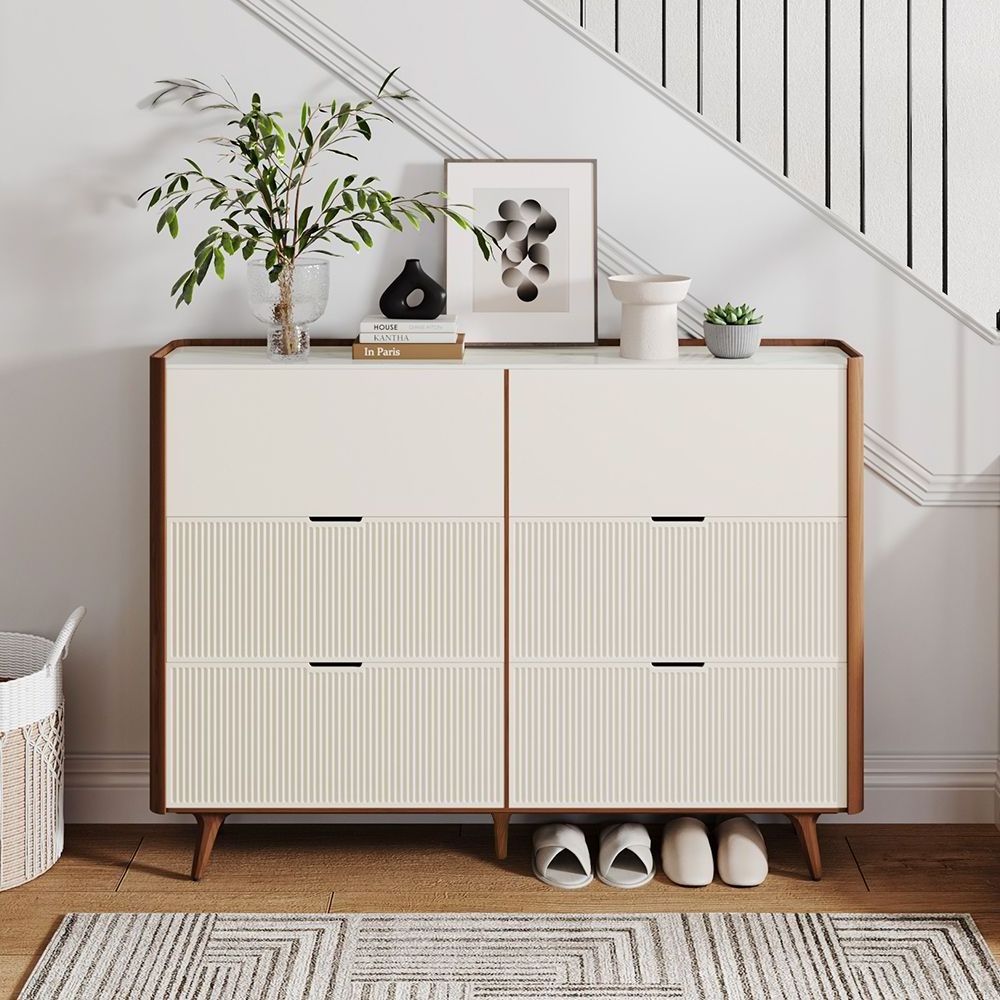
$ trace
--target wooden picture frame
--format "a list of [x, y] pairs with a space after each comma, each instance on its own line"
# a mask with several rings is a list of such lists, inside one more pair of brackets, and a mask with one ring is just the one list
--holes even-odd
[[[445, 159], [448, 203], [499, 238], [505, 255], [510, 248], [512, 260], [496, 252], [493, 261], [484, 261], [474, 241], [458, 227], [449, 227], [446, 243], [446, 280], [449, 310], [464, 321], [467, 346], [541, 347], [593, 345], [597, 343], [597, 236], [596, 159]], [[548, 217], [551, 228], [532, 244], [532, 233], [541, 217]], [[554, 215], [540, 203], [546, 199], [540, 192], [547, 192], [551, 201], [559, 203]], [[504, 220], [502, 206], [508, 205], [516, 210], [514, 217]], [[496, 202], [493, 219], [487, 217], [486, 207]], [[505, 265], [514, 286], [501, 277]], [[538, 209], [527, 208], [523, 218], [519, 212], [532, 202]], [[517, 238], [503, 231], [514, 226]], [[534, 282], [536, 267], [542, 280]]]

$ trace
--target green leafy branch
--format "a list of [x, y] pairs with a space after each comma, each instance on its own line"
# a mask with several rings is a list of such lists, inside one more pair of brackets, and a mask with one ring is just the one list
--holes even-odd
[[161, 184], [144, 190], [139, 197], [148, 210], [159, 209], [156, 230], [176, 238], [180, 231], [179, 215], [186, 206], [206, 205], [221, 218], [194, 247], [192, 266], [177, 278], [171, 290], [177, 305], [191, 303], [195, 290], [211, 270], [224, 279], [227, 258], [239, 253], [246, 260], [262, 254], [272, 283], [305, 252], [341, 256], [323, 244], [348, 247], [357, 252], [374, 245], [374, 227], [399, 231], [444, 219], [471, 233], [485, 259], [491, 259], [497, 240], [455, 209], [470, 206], [445, 206], [445, 192], [426, 191], [412, 196], [398, 196], [380, 186], [378, 177], [351, 173], [329, 181], [318, 203], [304, 204], [303, 192], [313, 180], [317, 158], [327, 154], [358, 160], [345, 145], [360, 140], [371, 142], [375, 124], [393, 121], [382, 108], [388, 102], [415, 99], [408, 92], [387, 90], [396, 70], [385, 78], [374, 100], [302, 104], [296, 129], [285, 128], [282, 112], [264, 110], [259, 94], [253, 94], [249, 108], [241, 108], [235, 90], [228, 97], [196, 78], [157, 81], [164, 87], [152, 100], [153, 107], [169, 95], [183, 95], [182, 102], [206, 111], [226, 110], [234, 116], [226, 123], [232, 134], [212, 136], [205, 140], [219, 147], [230, 172], [217, 176], [206, 172], [194, 159], [185, 157], [186, 169], [166, 173]]

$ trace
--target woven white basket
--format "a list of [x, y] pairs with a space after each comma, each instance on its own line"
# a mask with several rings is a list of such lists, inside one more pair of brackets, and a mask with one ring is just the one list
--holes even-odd
[[55, 641], [28, 634], [0, 632], [0, 890], [17, 886], [42, 874], [61, 856], [63, 845], [63, 799], [64, 743], [62, 663], [74, 632], [86, 610], [81, 606], [70, 615]]

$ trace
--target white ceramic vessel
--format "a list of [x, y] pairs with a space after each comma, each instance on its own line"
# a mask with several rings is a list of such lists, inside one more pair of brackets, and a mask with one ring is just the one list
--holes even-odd
[[608, 280], [612, 293], [622, 305], [622, 315], [620, 339], [620, 355], [625, 358], [640, 360], [662, 360], [678, 357], [677, 306], [687, 294], [691, 281], [690, 277], [670, 274], [611, 275]]

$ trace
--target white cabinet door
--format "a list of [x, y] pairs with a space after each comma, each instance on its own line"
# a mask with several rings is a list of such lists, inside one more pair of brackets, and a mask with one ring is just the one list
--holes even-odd
[[167, 663], [167, 807], [177, 809], [249, 809], [494, 808], [503, 805], [503, 663], [373, 664], [316, 667], [301, 663]]
[[342, 369], [303, 366], [284, 368], [168, 368], [166, 388], [166, 511], [169, 516], [372, 516], [489, 517], [503, 514], [503, 371], [454, 367], [441, 370], [349, 367]]
[[510, 528], [510, 629], [512, 658], [536, 660], [680, 660], [819, 659], [838, 660], [846, 658], [846, 523], [844, 518], [713, 518], [692, 522], [655, 522], [650, 519], [512, 518]]
[[846, 665], [842, 663], [709, 663], [702, 667], [656, 668], [647, 663], [518, 663], [511, 665], [510, 746], [511, 808], [562, 809], [608, 808], [755, 809], [799, 810], [844, 808], [846, 804]]
[[815, 370], [746, 369], [672, 370], [636, 369], [510, 371], [510, 511], [514, 517], [647, 517], [652, 516], [837, 517], [846, 515], [846, 375], [843, 369]]
[[169, 518], [167, 526], [167, 658], [175, 660], [408, 660], [503, 659], [503, 519], [366, 519], [360, 522], [312, 522], [305, 518]]

